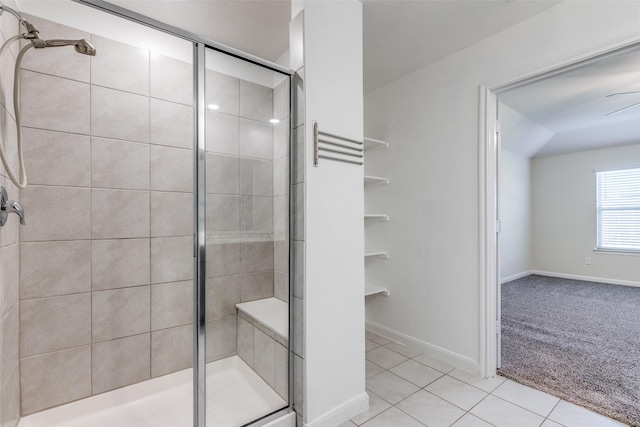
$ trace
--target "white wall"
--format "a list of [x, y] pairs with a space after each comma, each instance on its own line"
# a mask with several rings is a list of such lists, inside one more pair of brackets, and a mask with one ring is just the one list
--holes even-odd
[[530, 161], [526, 156], [504, 149], [500, 153], [499, 180], [499, 216], [501, 223], [501, 231], [499, 235], [500, 270], [500, 278], [505, 279], [520, 275], [531, 270], [531, 233], [532, 229], [531, 206], [531, 194]]
[[322, 130], [362, 141], [363, 135], [362, 31], [362, 3], [353, 0], [334, 2], [305, 1], [304, 6], [304, 65], [306, 165], [305, 212], [306, 267], [305, 310], [305, 387], [304, 426], [336, 426], [368, 407], [368, 397], [365, 391], [364, 348], [364, 304], [363, 167], [320, 159], [319, 167], [313, 167], [312, 132], [311, 121], [316, 120]]
[[618, 45], [624, 41], [640, 38], [640, 2], [624, 2], [595, 1], [591, 2], [564, 2], [515, 26], [368, 94], [365, 99], [367, 136], [393, 141], [393, 149], [388, 150], [394, 191], [390, 195], [391, 258], [381, 275], [391, 292], [390, 298], [378, 298], [367, 303], [367, 319], [370, 325], [380, 325], [379, 330], [422, 346], [424, 350], [471, 370], [479, 369], [479, 182], [479, 85], [491, 87], [519, 79]]
[[[592, 251], [596, 246], [596, 186], [594, 169], [606, 169], [632, 167], [640, 166], [640, 144], [636, 145], [589, 151], [532, 160], [533, 214], [533, 268], [540, 271], [567, 275], [609, 279], [626, 282], [640, 286], [640, 258], [636, 256], [599, 253]], [[592, 265], [585, 265], [585, 257], [591, 257]]]

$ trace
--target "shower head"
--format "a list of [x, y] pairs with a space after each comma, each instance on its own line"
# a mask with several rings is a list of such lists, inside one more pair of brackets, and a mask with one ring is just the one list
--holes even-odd
[[87, 55], [92, 56], [96, 56], [96, 49], [90, 42], [85, 39], [75, 40], [63, 40], [59, 39], [45, 40], [38, 39], [36, 40], [31, 40], [35, 48], [57, 47], [66, 46], [74, 46], [76, 52]]

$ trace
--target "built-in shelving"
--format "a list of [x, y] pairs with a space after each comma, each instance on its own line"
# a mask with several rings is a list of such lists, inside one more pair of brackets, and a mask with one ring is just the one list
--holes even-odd
[[389, 296], [390, 294], [388, 289], [376, 285], [366, 284], [365, 287], [365, 296], [369, 296], [378, 294], [382, 294], [386, 296]]
[[384, 185], [389, 184], [389, 179], [384, 177], [368, 176], [364, 175], [364, 185], [380, 184]]
[[[371, 150], [381, 148], [386, 148], [390, 145], [387, 142], [371, 138], [364, 137], [364, 147], [365, 153]], [[365, 284], [365, 291], [364, 296], [380, 295], [389, 296], [389, 289], [377, 285]], [[385, 185], [389, 184], [389, 179], [385, 177], [366, 175], [364, 177], [364, 183], [365, 187], [379, 185]], [[368, 221], [389, 221], [390, 219], [388, 214], [382, 213], [368, 213], [364, 215], [364, 219]], [[366, 252], [364, 255], [365, 259], [376, 258], [388, 259], [390, 257], [388, 252], [384, 251], [378, 251], [376, 252]]]
[[372, 257], [378, 257], [387, 259], [390, 257], [388, 252], [384, 251], [380, 251], [378, 252], [372, 252], [366, 253], [364, 254], [365, 258]]
[[389, 221], [389, 215], [385, 214], [365, 214], [363, 219], [370, 220]]

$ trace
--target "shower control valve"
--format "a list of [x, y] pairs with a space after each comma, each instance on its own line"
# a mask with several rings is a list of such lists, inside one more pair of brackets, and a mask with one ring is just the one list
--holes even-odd
[[10, 213], [16, 213], [20, 218], [20, 223], [25, 226], [24, 214], [24, 210], [21, 205], [17, 202], [12, 200], [8, 200], [8, 196], [5, 188], [1, 186], [0, 191], [0, 226], [4, 226], [6, 224], [8, 215]]

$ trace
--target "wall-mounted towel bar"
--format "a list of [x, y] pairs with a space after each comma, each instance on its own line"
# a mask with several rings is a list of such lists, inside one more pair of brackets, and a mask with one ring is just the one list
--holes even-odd
[[[314, 166], [317, 167], [320, 158], [335, 161], [359, 165], [363, 165], [363, 141], [359, 141], [322, 131], [318, 130], [318, 123], [313, 121]], [[336, 154], [334, 155], [328, 155], [324, 153]], [[330, 148], [332, 147], [337, 147], [341, 149]]]

